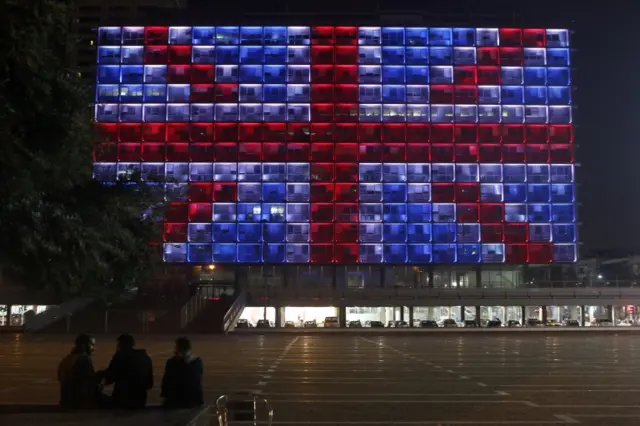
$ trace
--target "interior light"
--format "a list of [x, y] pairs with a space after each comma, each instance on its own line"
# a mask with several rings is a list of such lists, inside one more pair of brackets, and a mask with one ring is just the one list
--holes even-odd
[[207, 265], [207, 269], [211, 271], [212, 271], [216, 269], [216, 265], [212, 264], [208, 264], [210, 265]]

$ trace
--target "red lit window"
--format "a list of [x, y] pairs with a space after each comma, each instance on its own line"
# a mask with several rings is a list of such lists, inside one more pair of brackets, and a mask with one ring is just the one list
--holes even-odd
[[352, 27], [338, 26], [335, 30], [335, 37], [337, 45], [357, 45], [357, 27]]
[[263, 161], [286, 161], [286, 147], [285, 143], [263, 143]]
[[454, 128], [453, 124], [434, 124], [431, 129], [431, 141], [436, 143], [441, 142], [446, 143], [454, 141]]
[[334, 261], [338, 263], [354, 263], [358, 261], [358, 244], [336, 244], [335, 246]]
[[230, 182], [223, 183], [213, 183], [213, 200], [219, 202], [235, 202], [237, 199], [237, 190], [236, 183]]
[[430, 161], [430, 145], [426, 143], [407, 143], [407, 161], [417, 163], [426, 162]]
[[524, 142], [525, 138], [525, 130], [524, 125], [517, 124], [513, 125], [504, 125], [502, 131], [502, 135], [503, 133], [502, 139], [504, 143], [520, 143]]
[[528, 255], [527, 244], [507, 244], [505, 247], [505, 259], [506, 263], [515, 264], [528, 263]]
[[358, 102], [358, 86], [354, 84], [343, 84], [335, 86], [335, 101], [340, 102]]
[[429, 142], [430, 138], [430, 128], [428, 124], [407, 124], [407, 142]]
[[168, 63], [173, 64], [191, 64], [191, 46], [178, 46], [172, 45], [174, 46], [169, 46], [168, 51]]
[[551, 263], [553, 260], [553, 248], [552, 244], [548, 243], [546, 244], [529, 244], [529, 263], [538, 264], [542, 264]]
[[114, 123], [95, 123], [93, 128], [94, 130], [94, 142], [114, 142], [118, 140], [118, 125]]
[[188, 123], [171, 123], [167, 125], [167, 140], [171, 142], [188, 142], [190, 139], [190, 127]]
[[573, 130], [571, 125], [551, 125], [549, 131], [549, 139], [551, 143], [573, 143]]
[[330, 263], [333, 261], [334, 253], [334, 246], [331, 244], [311, 244], [310, 251], [310, 262], [319, 264]]
[[203, 142], [212, 141], [213, 137], [214, 129], [213, 124], [209, 123], [192, 123], [190, 126], [190, 140], [193, 142]]
[[311, 181], [329, 182], [334, 180], [334, 163], [311, 163], [310, 176]]
[[234, 162], [238, 160], [238, 145], [234, 142], [232, 143], [218, 143], [214, 144], [214, 160], [217, 161], [224, 162], [222, 161]]
[[201, 162], [212, 162], [214, 159], [214, 155], [213, 144], [209, 143], [194, 143], [189, 145], [190, 157], [190, 161]]
[[188, 222], [188, 203], [168, 203], [165, 208], [165, 222]]
[[190, 73], [191, 65], [167, 65], [167, 72], [166, 77], [168, 83], [190, 83]]
[[264, 123], [263, 137], [265, 141], [273, 141], [278, 142], [286, 140], [286, 127], [285, 123]]
[[455, 162], [478, 162], [478, 146], [474, 144], [456, 144], [455, 147]]
[[357, 124], [353, 123], [336, 123], [335, 126], [334, 141], [358, 141], [358, 129]]
[[358, 198], [358, 193], [357, 184], [347, 183], [337, 183], [335, 186], [335, 200], [338, 202], [356, 202]]
[[455, 200], [458, 202], [475, 202], [479, 201], [480, 195], [480, 184], [476, 183], [456, 183], [455, 186]]
[[378, 123], [361, 123], [358, 130], [359, 136], [359, 141], [380, 141], [382, 137], [382, 125]]
[[360, 161], [367, 162], [377, 162], [381, 161], [382, 157], [382, 145], [379, 143], [360, 143], [359, 146], [359, 155]]
[[[333, 211], [334, 211], [332, 203], [312, 203], [311, 206], [311, 222], [324, 222], [326, 223], [333, 222]], [[330, 238], [333, 239], [333, 234]]]
[[500, 68], [496, 66], [479, 66], [477, 68], [478, 84], [483, 85], [496, 85], [500, 84]]
[[311, 65], [311, 80], [315, 83], [333, 83], [335, 75], [335, 70], [334, 66], [330, 65]]
[[481, 203], [480, 206], [480, 221], [484, 223], [496, 223], [503, 222], [504, 216], [504, 209], [502, 204], [492, 203]]
[[176, 243], [181, 242], [187, 242], [187, 223], [164, 223], [163, 242], [172, 242]]
[[310, 125], [307, 123], [288, 123], [287, 128], [287, 141], [310, 141]]
[[334, 112], [334, 104], [320, 104], [316, 103], [311, 105], [311, 121], [321, 121], [328, 122], [333, 120]]
[[189, 161], [189, 145], [186, 143], [168, 143], [166, 146], [166, 155], [167, 161], [174, 162], [185, 162]]
[[456, 124], [454, 130], [455, 143], [473, 143], [477, 142], [477, 125], [469, 124]]
[[502, 132], [499, 124], [480, 124], [478, 127], [478, 143], [497, 143], [501, 142], [501, 136]]
[[[213, 184], [209, 183], [193, 183], [193, 182], [189, 184], [188, 193], [189, 201], [194, 202], [207, 202], [213, 200]], [[211, 218], [211, 213], [205, 220], [210, 222]]]
[[526, 141], [530, 143], [548, 143], [548, 135], [547, 126], [543, 125], [526, 125]]
[[431, 161], [436, 162], [452, 162], [454, 158], [454, 148], [453, 144], [432, 144], [431, 149]]
[[495, 47], [478, 47], [477, 50], [477, 65], [500, 65], [500, 57], [499, 48]]
[[478, 99], [478, 93], [477, 86], [456, 85], [454, 88], [454, 99], [455, 103], [460, 104], [476, 104]]
[[244, 141], [261, 141], [263, 137], [262, 126], [258, 123], [240, 123], [238, 130], [238, 139]]
[[350, 83], [354, 84], [358, 83], [358, 65], [337, 65], [335, 68], [335, 83]]
[[117, 143], [96, 143], [93, 148], [93, 160], [96, 162], [113, 162], [117, 161], [118, 156], [117, 151]]
[[513, 28], [501, 28], [500, 31], [500, 45], [505, 46], [522, 46], [522, 33], [521, 29]]
[[505, 240], [507, 243], [511, 243], [528, 242], [528, 223], [507, 223], [504, 226]]
[[144, 32], [145, 36], [145, 44], [150, 45], [166, 45], [168, 42], [168, 27], [152, 26], [145, 28]]
[[358, 182], [358, 163], [336, 163], [336, 182]]
[[358, 143], [338, 143], [335, 145], [334, 160], [337, 161], [346, 161], [344, 162], [358, 161]]
[[237, 84], [217, 84], [215, 87], [215, 102], [238, 102], [238, 88]]
[[478, 149], [479, 159], [480, 162], [502, 162], [502, 149], [500, 145], [494, 144], [496, 145], [479, 145]]
[[311, 161], [315, 162], [318, 161], [332, 161], [334, 156], [334, 147], [333, 143], [311, 143]]
[[453, 202], [455, 199], [455, 188], [453, 183], [432, 183], [432, 202]]
[[286, 161], [301, 161], [303, 162], [310, 161], [310, 144], [306, 143], [288, 143], [286, 151]]
[[527, 144], [526, 151], [526, 156], [527, 162], [538, 163], [545, 163], [549, 162], [549, 145], [543, 144]]
[[523, 52], [522, 48], [512, 47], [500, 47], [500, 64], [503, 66], [519, 66], [523, 64]]
[[312, 183], [310, 188], [311, 202], [314, 203], [320, 203], [325, 202], [329, 203], [334, 201], [334, 187], [333, 183]]
[[335, 60], [336, 64], [358, 64], [358, 51], [356, 46], [337, 46], [335, 49]]
[[387, 123], [383, 125], [383, 129], [382, 140], [387, 141], [403, 142], [406, 140], [405, 129], [405, 124], [389, 124]]
[[215, 133], [214, 131], [215, 139], [213, 140], [220, 141], [236, 141], [238, 133], [237, 124], [235, 123], [216, 123], [215, 128]]
[[502, 155], [504, 162], [509, 163], [521, 163], [525, 162], [525, 147], [521, 143], [517, 145], [503, 145]]
[[120, 143], [117, 145], [118, 155], [118, 161], [131, 162], [136, 162], [140, 161], [141, 157], [141, 145], [138, 143]]
[[330, 102], [334, 101], [334, 86], [331, 84], [311, 84], [311, 102]]
[[[312, 223], [310, 231], [310, 239], [312, 243], [329, 243], [333, 241], [334, 235], [334, 227], [332, 223]], [[313, 216], [313, 206], [312, 207], [312, 218]], [[331, 208], [329, 211], [332, 212]], [[331, 257], [330, 261], [333, 259]], [[331, 245], [328, 246], [332, 247]]]
[[468, 204], [462, 203], [457, 205], [456, 212], [457, 218], [457, 222], [462, 223], [471, 223], [478, 222], [479, 218], [479, 208], [478, 204]]
[[167, 50], [167, 46], [146, 46], [144, 52], [144, 64], [158, 64], [162, 65], [168, 62]]
[[191, 74], [191, 83], [201, 83], [206, 84], [214, 82], [214, 65], [192, 65]]
[[382, 145], [383, 150], [382, 161], [389, 162], [402, 162], [406, 161], [406, 144], [402, 143], [386, 143]]
[[553, 163], [574, 163], [574, 154], [572, 145], [568, 145], [552, 144], [550, 154], [550, 161]]
[[311, 63], [315, 65], [316, 64], [327, 64], [332, 65], [334, 62], [333, 51], [334, 51], [333, 47], [329, 46], [312, 46], [311, 51]]
[[[212, 203], [192, 203], [189, 207], [189, 222], [211, 222], [212, 216]], [[211, 191], [211, 186], [209, 183], [209, 194]]]
[[141, 124], [127, 123], [121, 123], [118, 128], [118, 140], [124, 142], [134, 142], [142, 140], [142, 128]]
[[312, 123], [311, 128], [311, 141], [333, 141], [333, 123]]
[[[166, 128], [165, 124], [157, 123], [144, 123], [142, 126], [142, 141], [154, 141], [158, 142], [166, 140]], [[139, 140], [140, 136], [135, 140]]]
[[315, 45], [330, 45], [334, 44], [334, 27], [330, 26], [318, 26], [316, 27], [312, 27], [311, 32], [311, 43]]
[[161, 162], [165, 161], [165, 145], [160, 143], [143, 143], [142, 146], [142, 161], [151, 162]]
[[190, 101], [196, 103], [200, 102], [202, 103], [215, 102], [215, 92], [213, 84], [194, 84], [191, 86]]
[[523, 45], [526, 47], [546, 47], [546, 33], [545, 29], [523, 29]]
[[499, 223], [492, 224], [482, 223], [481, 226], [481, 239], [483, 243], [500, 243], [504, 241], [503, 232], [503, 225]]
[[432, 85], [430, 91], [430, 95], [431, 103], [436, 104], [448, 104], [453, 103], [454, 97], [454, 93], [453, 86], [447, 85]]
[[476, 67], [472, 66], [455, 66], [454, 69], [454, 84], [463, 84], [472, 85], [477, 84], [477, 74]]
[[253, 161], [257, 162], [262, 161], [262, 143], [245, 142], [238, 144], [238, 161]]
[[343, 104], [335, 104], [335, 117], [336, 121], [347, 122], [354, 122], [358, 121], [358, 104], [352, 103], [354, 104], [341, 103]]
[[335, 226], [335, 242], [356, 242], [358, 238], [358, 230], [356, 224], [348, 223], [337, 223]]

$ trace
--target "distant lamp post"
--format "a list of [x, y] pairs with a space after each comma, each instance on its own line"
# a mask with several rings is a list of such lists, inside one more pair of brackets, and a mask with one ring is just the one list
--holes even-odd
[[214, 271], [216, 269], [216, 265], [212, 264], [208, 264], [210, 265], [207, 265], [207, 269], [210, 271]]

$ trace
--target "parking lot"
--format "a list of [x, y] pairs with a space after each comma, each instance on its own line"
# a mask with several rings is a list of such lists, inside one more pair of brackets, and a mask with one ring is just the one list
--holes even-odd
[[[276, 425], [489, 425], [580, 424], [598, 426], [623, 426], [640, 424], [640, 336], [612, 331], [596, 333], [402, 333], [242, 334], [226, 336], [198, 336], [193, 339], [195, 351], [205, 363], [205, 388], [208, 401], [212, 403], [221, 394], [245, 391], [259, 392], [273, 404]], [[56, 403], [57, 398], [56, 367], [62, 356], [70, 349], [72, 336], [20, 336], [0, 335], [0, 404]], [[154, 359], [156, 382], [160, 381], [164, 364], [172, 350], [172, 337], [139, 336], [138, 346], [146, 348]], [[95, 358], [96, 369], [105, 367], [115, 346], [115, 336], [99, 336]], [[157, 386], [151, 393], [151, 402], [160, 402]]]

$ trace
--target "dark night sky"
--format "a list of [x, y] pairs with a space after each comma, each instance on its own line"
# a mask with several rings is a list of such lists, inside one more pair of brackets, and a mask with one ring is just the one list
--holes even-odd
[[[577, 154], [577, 161], [580, 165], [577, 171], [580, 230], [580, 239], [583, 244], [583, 255], [592, 250], [613, 249], [640, 250], [640, 198], [635, 194], [640, 191], [636, 183], [640, 183], [640, 138], [636, 130], [640, 128], [640, 4], [635, 0], [440, 0], [295, 0], [245, 0], [221, 8], [222, 1], [190, 0], [194, 3], [207, 4], [207, 13], [198, 13], [197, 21], [216, 15], [216, 20], [238, 21], [238, 13], [249, 11], [271, 11], [270, 19], [282, 22], [278, 13], [286, 8], [289, 12], [303, 10], [309, 14], [296, 23], [332, 23], [312, 12], [333, 12], [345, 9], [355, 12], [364, 10], [374, 12], [377, 4], [388, 13], [393, 9], [463, 12], [470, 10], [488, 13], [501, 9], [508, 9], [519, 15], [518, 26], [537, 27], [571, 27], [575, 32], [573, 39], [573, 81], [576, 91], [574, 95]], [[352, 22], [365, 24], [355, 13]], [[250, 18], [254, 23], [261, 22], [259, 17]]]

